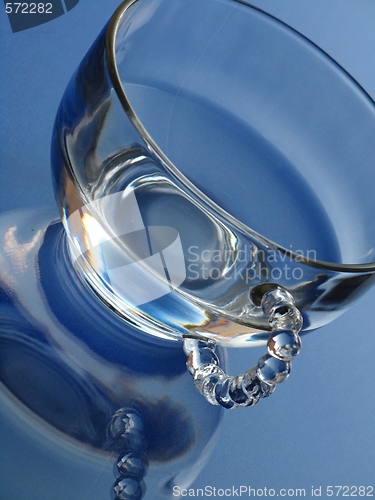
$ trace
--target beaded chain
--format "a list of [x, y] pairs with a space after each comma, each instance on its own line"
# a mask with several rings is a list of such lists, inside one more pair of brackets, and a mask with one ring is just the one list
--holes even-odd
[[288, 291], [280, 287], [268, 291], [262, 296], [261, 307], [271, 326], [271, 333], [267, 344], [268, 352], [259, 359], [257, 366], [250, 369], [244, 374], [235, 376], [229, 376], [219, 367], [219, 360], [215, 353], [216, 343], [209, 339], [200, 339], [185, 337], [183, 341], [184, 352], [187, 356], [187, 368], [193, 377], [195, 387], [212, 405], [219, 405], [228, 409], [239, 407], [253, 406], [261, 399], [270, 395], [275, 389], [277, 384], [284, 381], [289, 375], [291, 368], [291, 362], [299, 353], [301, 346], [299, 334], [302, 327], [302, 315], [295, 305], [294, 298]]
[[[192, 374], [195, 387], [211, 404], [229, 408], [252, 406], [261, 399], [270, 395], [278, 384], [288, 378], [291, 368], [291, 362], [299, 353], [301, 346], [299, 334], [302, 327], [302, 317], [294, 302], [292, 295], [281, 287], [266, 291], [262, 298], [261, 307], [271, 326], [271, 333], [267, 344], [268, 352], [259, 359], [257, 366], [250, 369], [243, 375], [229, 376], [219, 367], [219, 360], [215, 353], [216, 344], [213, 340], [184, 337], [183, 347], [187, 357], [187, 369]], [[148, 461], [145, 454], [146, 446], [142, 421], [138, 413], [133, 408], [120, 408], [112, 417], [108, 426], [108, 435], [110, 448], [120, 453], [116, 463], [117, 478], [113, 490], [115, 500], [142, 500], [146, 489], [143, 479], [148, 469]]]
[[142, 421], [139, 415], [134, 409], [128, 408], [121, 408], [112, 417], [108, 427], [108, 435], [111, 449], [118, 451], [120, 454], [117, 460], [115, 468], [119, 476], [116, 481], [113, 487], [114, 495], [115, 500], [141, 500], [145, 494], [146, 488], [143, 479], [147, 472], [148, 468], [148, 461], [145, 454], [146, 446], [146, 442], [143, 431], [143, 426]]

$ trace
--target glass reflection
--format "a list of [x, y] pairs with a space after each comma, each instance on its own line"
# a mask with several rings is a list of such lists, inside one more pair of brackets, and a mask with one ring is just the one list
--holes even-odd
[[[221, 418], [221, 411], [207, 404], [195, 390], [185, 369], [185, 358], [179, 342], [173, 343], [144, 337], [138, 330], [133, 329], [102, 303], [88, 287], [80, 281], [68, 258], [64, 232], [60, 222], [51, 222], [51, 214], [31, 212], [12, 213], [2, 216], [0, 224], [2, 246], [0, 256], [2, 288], [0, 294], [0, 389], [2, 402], [1, 427], [11, 426], [18, 430], [10, 441], [4, 443], [4, 452], [9, 454], [10, 463], [14, 449], [21, 447], [35, 454], [38, 469], [32, 482], [51, 486], [58, 497], [59, 486], [54, 485], [57, 464], [64, 454], [69, 454], [69, 463], [76, 465], [75, 489], [70, 498], [75, 498], [85, 477], [90, 471], [90, 460], [100, 472], [100, 488], [90, 493], [90, 498], [109, 498], [114, 481], [120, 498], [134, 490], [134, 496], [145, 492], [141, 483], [149, 461], [150, 465], [145, 481], [148, 488], [144, 498], [165, 498], [170, 495], [174, 484], [189, 484], [197, 475], [212, 446]], [[120, 445], [113, 421], [122, 412], [138, 417], [142, 431], [140, 441], [127, 431], [121, 434]], [[10, 478], [2, 486], [14, 500], [22, 499], [14, 494]], [[127, 469], [137, 465], [144, 473], [135, 481], [133, 472]], [[46, 460], [42, 466], [39, 462], [43, 456]], [[62, 467], [67, 467], [66, 456]], [[48, 495], [39, 498], [56, 498]], [[55, 466], [48, 465], [50, 459]]]

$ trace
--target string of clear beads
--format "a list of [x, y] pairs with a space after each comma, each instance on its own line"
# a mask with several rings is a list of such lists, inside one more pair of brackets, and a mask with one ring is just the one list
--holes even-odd
[[250, 369], [244, 374], [235, 376], [229, 376], [219, 367], [219, 360], [215, 353], [216, 343], [211, 340], [200, 340], [193, 338], [184, 338], [183, 343], [184, 352], [187, 356], [187, 368], [193, 377], [195, 387], [212, 405], [219, 405], [228, 409], [239, 407], [253, 406], [261, 399], [270, 395], [275, 389], [277, 384], [283, 382], [289, 376], [291, 368], [291, 362], [299, 353], [301, 346], [299, 334], [302, 327], [302, 317], [291, 294], [283, 288], [276, 288], [266, 292], [262, 297], [261, 308], [268, 319], [271, 327], [271, 334], [267, 342], [268, 352], [259, 359], [257, 366]]
[[116, 473], [118, 477], [113, 487], [114, 497], [115, 500], [142, 500], [146, 490], [145, 484], [143, 479], [147, 472], [148, 468], [148, 461], [145, 453], [146, 445], [141, 418], [135, 410], [130, 408], [120, 408], [112, 417], [108, 427], [108, 435], [111, 449], [118, 451], [120, 453], [115, 465]]

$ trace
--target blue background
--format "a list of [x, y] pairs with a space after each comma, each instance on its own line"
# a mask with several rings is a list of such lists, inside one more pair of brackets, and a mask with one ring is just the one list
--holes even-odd
[[[313, 487], [332, 485], [375, 485], [375, 369], [374, 302], [375, 294], [374, 288], [343, 316], [330, 325], [305, 337], [303, 351], [293, 365], [293, 373], [287, 383], [280, 386], [272, 397], [253, 408], [226, 412], [211, 459], [192, 486], [196, 488], [210, 485], [220, 488], [247, 485], [257, 488], [306, 488], [308, 498]], [[69, 13], [49, 23], [18, 33], [12, 33], [5, 11], [0, 12], [1, 135], [0, 166], [0, 212], [23, 207], [55, 207], [49, 172], [50, 138], [55, 114], [62, 94], [72, 74], [95, 38], [118, 4], [117, 0], [82, 0]], [[371, 0], [253, 0], [253, 4], [276, 16], [308, 37], [340, 63], [364, 88], [371, 96], [375, 98], [375, 3]], [[234, 373], [249, 368], [259, 355], [258, 351], [230, 350], [229, 355], [229, 371]]]

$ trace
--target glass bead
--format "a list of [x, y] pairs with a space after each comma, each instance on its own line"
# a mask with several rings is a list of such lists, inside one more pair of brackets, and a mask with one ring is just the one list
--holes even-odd
[[219, 380], [226, 378], [227, 376], [221, 368], [216, 365], [210, 365], [204, 365], [198, 368], [194, 373], [194, 384], [196, 388], [210, 403], [214, 405], [218, 405], [217, 401], [216, 401], [214, 392], [215, 386]]
[[261, 305], [264, 314], [268, 317], [272, 315], [277, 308], [284, 306], [288, 307], [294, 305], [294, 300], [292, 295], [286, 290], [282, 288], [276, 288], [265, 292], [262, 298]]
[[244, 383], [245, 375], [241, 375], [231, 378], [229, 389], [229, 396], [234, 403], [235, 403], [235, 407], [240, 406], [244, 407], [249, 406], [256, 404], [261, 397], [260, 381], [257, 379], [258, 385], [256, 389], [253, 385], [248, 392], [247, 388], [247, 380]]
[[300, 312], [296, 307], [292, 306], [288, 306], [288, 308], [282, 307], [276, 308], [270, 316], [269, 321], [273, 331], [284, 330], [289, 330], [293, 332], [293, 333], [297, 333], [301, 330], [303, 322], [302, 316]]
[[213, 341], [208, 339], [202, 340], [204, 339], [198, 339], [186, 337], [183, 340], [183, 347], [184, 353], [188, 356], [190, 352], [196, 349], [201, 349], [206, 348], [212, 350], [210, 351], [214, 351], [216, 347], [216, 343]]
[[263, 355], [258, 362], [257, 373], [258, 378], [264, 382], [268, 384], [275, 384], [283, 382], [289, 375], [291, 367], [290, 362], [281, 360], [273, 357], [268, 354]]
[[291, 331], [286, 330], [282, 330], [274, 333], [268, 341], [268, 351], [271, 356], [279, 359], [285, 361], [290, 361], [299, 354], [301, 346], [301, 342], [299, 336], [295, 334]]
[[114, 486], [114, 491], [116, 500], [141, 500], [146, 492], [145, 483], [142, 481], [138, 482], [137, 480], [130, 478], [123, 478], [119, 477]]
[[250, 400], [249, 402], [249, 397], [243, 386], [243, 374], [235, 377], [231, 377], [231, 382], [229, 388], [229, 395], [231, 399], [235, 402], [237, 406], [249, 406]]
[[227, 409], [233, 408], [236, 405], [229, 393], [230, 385], [232, 381], [232, 377], [228, 377], [219, 381], [218, 381], [214, 388], [215, 398], [218, 404], [223, 407]]
[[245, 373], [242, 379], [242, 385], [248, 396], [252, 400], [252, 404], [256, 404], [259, 400], [259, 399], [267, 397], [273, 392], [276, 386], [274, 385], [267, 384], [258, 378], [257, 373], [257, 367], [253, 367]]
[[118, 459], [117, 464], [117, 469], [121, 477], [129, 477], [140, 480], [146, 475], [148, 468], [148, 461], [146, 457], [143, 453], [131, 451], [133, 452], [124, 452]]
[[189, 353], [186, 364], [189, 373], [194, 374], [195, 370], [199, 368], [202, 365], [210, 364], [219, 365], [219, 359], [213, 351], [208, 348], [198, 348], [193, 350]]

